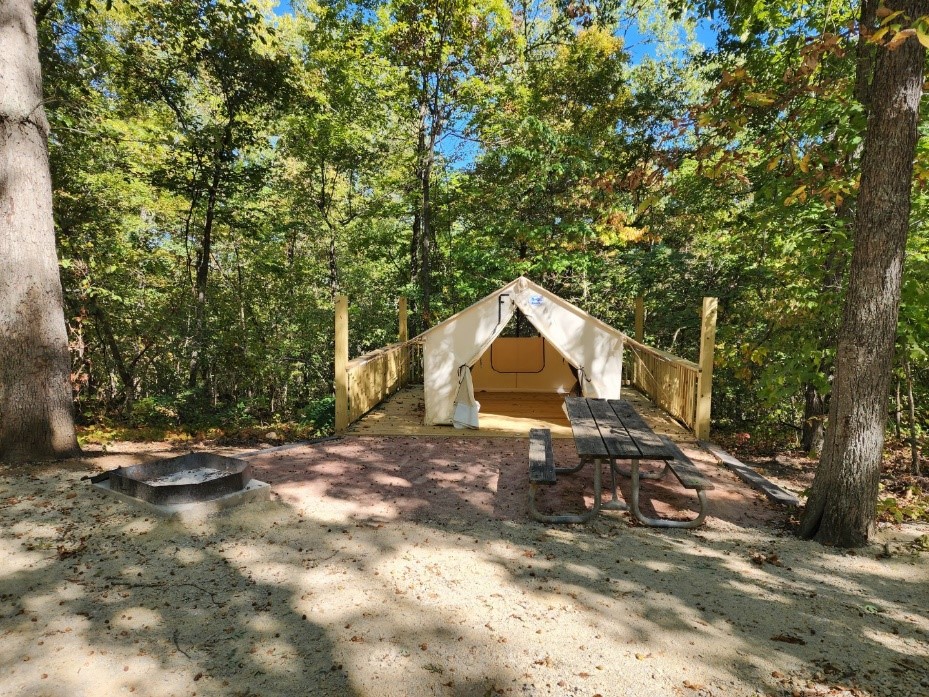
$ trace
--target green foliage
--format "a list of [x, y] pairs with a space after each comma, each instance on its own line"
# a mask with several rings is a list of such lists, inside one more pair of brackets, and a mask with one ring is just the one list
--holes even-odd
[[879, 519], [900, 524], [907, 521], [929, 520], [929, 494], [925, 493], [916, 485], [912, 485], [900, 496], [879, 496], [877, 504], [877, 514]]
[[153, 396], [147, 396], [133, 402], [130, 423], [134, 425], [145, 425], [161, 427], [166, 427], [177, 425], [179, 417], [176, 400]]
[[[356, 355], [396, 340], [396, 297], [406, 294], [419, 310], [429, 286], [433, 321], [452, 314], [522, 272], [620, 328], [632, 329], [633, 297], [646, 296], [648, 343], [696, 359], [701, 296], [721, 298], [713, 414], [717, 425], [782, 436], [802, 423], [807, 389], [827, 398], [852, 238], [864, 108], [854, 99], [856, 5], [780, 2], [513, 2], [474, 0], [434, 3], [307, 0], [279, 18], [258, 1], [200, 0], [185, 3], [117, 2], [54, 2], [40, 26], [60, 255], [72, 348], [75, 395], [84, 420], [108, 428], [119, 423], [201, 433], [216, 428], [242, 431], [285, 422], [319, 432], [332, 424], [332, 296], [345, 292], [351, 299], [351, 354]], [[926, 226], [929, 145], [923, 124], [900, 320], [898, 379], [907, 358], [913, 370], [918, 433], [929, 421], [929, 231]], [[720, 44], [706, 53], [693, 44], [693, 9], [714, 13]], [[632, 26], [652, 39], [653, 55], [634, 61], [623, 39]], [[197, 296], [200, 269], [209, 273], [202, 302]], [[209, 229], [209, 259], [198, 258]], [[193, 359], [200, 362], [193, 389], [189, 381]], [[418, 329], [429, 319], [413, 311]]]

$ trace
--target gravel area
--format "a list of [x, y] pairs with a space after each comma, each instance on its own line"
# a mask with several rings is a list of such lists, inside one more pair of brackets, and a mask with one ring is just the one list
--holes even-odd
[[[633, 525], [626, 513], [606, 513], [587, 526], [546, 526], [530, 521], [526, 503], [527, 447], [524, 440], [352, 438], [261, 453], [251, 457], [255, 477], [272, 484], [272, 501], [244, 505], [214, 516], [167, 520], [149, 516], [93, 489], [83, 477], [104, 469], [187, 452], [162, 444], [117, 444], [69, 462], [0, 471], [0, 695], [77, 697], [83, 695], [400, 695], [584, 695], [588, 696], [837, 695], [923, 697], [929, 694], [929, 568], [925, 525], [883, 529], [873, 545], [850, 554], [797, 540], [787, 532], [786, 515], [712, 464], [700, 467], [717, 482], [707, 525], [695, 531], [662, 531]], [[660, 515], [687, 515], [688, 495], [673, 485], [649, 485], [646, 497]], [[588, 476], [567, 477], [543, 504], [567, 509], [589, 503]], [[555, 444], [558, 459], [570, 458], [570, 442]]]

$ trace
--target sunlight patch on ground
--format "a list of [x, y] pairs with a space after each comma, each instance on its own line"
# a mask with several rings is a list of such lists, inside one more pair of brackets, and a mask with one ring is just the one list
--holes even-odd
[[28, 570], [35, 570], [39, 568], [46, 568], [53, 565], [54, 557], [49, 555], [48, 551], [24, 551], [20, 542], [3, 538], [0, 538], [0, 578], [14, 576]]
[[116, 628], [129, 629], [147, 629], [162, 622], [162, 615], [157, 611], [149, 608], [138, 606], [126, 608], [125, 612], [111, 622], [111, 625]]
[[184, 548], [175, 550], [174, 557], [177, 562], [184, 566], [188, 566], [200, 563], [204, 560], [205, 556], [202, 550]]

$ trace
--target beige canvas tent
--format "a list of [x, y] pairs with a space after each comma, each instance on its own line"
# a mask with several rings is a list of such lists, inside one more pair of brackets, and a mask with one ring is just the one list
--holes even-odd
[[[540, 334], [543, 360], [552, 348], [559, 359], [571, 366], [582, 394], [589, 397], [616, 398], [620, 397], [623, 347], [626, 335], [525, 278], [520, 277], [422, 334], [425, 410], [425, 424], [453, 424], [458, 427], [478, 428], [480, 406], [475, 397], [472, 369], [490, 349], [518, 309]], [[535, 382], [521, 389], [540, 389], [539, 385], [560, 389], [557, 367], [543, 378], [537, 376], [543, 371], [527, 371], [525, 375], [536, 374]], [[510, 351], [508, 361], [532, 360]], [[514, 382], [513, 390], [520, 389]]]

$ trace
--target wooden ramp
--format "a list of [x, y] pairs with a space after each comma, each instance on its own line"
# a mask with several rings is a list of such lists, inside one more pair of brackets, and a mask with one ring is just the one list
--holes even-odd
[[[475, 396], [480, 405], [479, 429], [457, 429], [451, 426], [428, 426], [423, 423], [424, 411], [423, 386], [418, 385], [405, 388], [386, 400], [351, 426], [344, 435], [369, 436], [431, 436], [465, 438], [527, 437], [531, 428], [549, 428], [554, 438], [571, 438], [572, 434], [568, 420], [562, 408], [565, 395], [548, 393], [503, 392], [478, 392]], [[634, 389], [624, 389], [621, 396], [634, 404], [639, 413], [646, 417], [656, 432], [688, 437], [685, 430]]]

